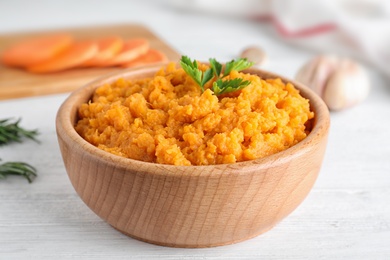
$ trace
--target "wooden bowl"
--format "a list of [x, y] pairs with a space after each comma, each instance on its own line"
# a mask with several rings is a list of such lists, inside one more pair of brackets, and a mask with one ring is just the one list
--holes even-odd
[[77, 111], [81, 104], [88, 101], [97, 87], [105, 83], [112, 82], [121, 77], [130, 79], [150, 77], [158, 70], [157, 66], [135, 70], [129, 70], [95, 81], [72, 93], [59, 109], [56, 120], [57, 135], [64, 163], [71, 182], [82, 200], [99, 216], [119, 231], [136, 239], [160, 245], [176, 247], [209, 247], [230, 244], [249, 239], [269, 230], [290, 213], [302, 202], [311, 189], [318, 175], [325, 151], [329, 126], [329, 113], [326, 106], [319, 97], [310, 90], [298, 83], [265, 71], [254, 69], [246, 70], [263, 78], [280, 77], [284, 81], [292, 82], [310, 102], [315, 115], [312, 131], [304, 140], [289, 149], [261, 159], [231, 164], [204, 166], [178, 166], [149, 163], [120, 157], [99, 149], [84, 140], [74, 129], [77, 119]]

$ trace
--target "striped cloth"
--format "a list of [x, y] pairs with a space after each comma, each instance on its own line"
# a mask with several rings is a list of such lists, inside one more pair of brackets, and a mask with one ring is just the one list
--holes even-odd
[[390, 1], [386, 0], [238, 0], [170, 0], [171, 4], [185, 9], [222, 13], [226, 15], [232, 15], [249, 17], [262, 22], [268, 22], [273, 24], [278, 37], [284, 41], [323, 53], [335, 54], [360, 59], [375, 67], [390, 77]]

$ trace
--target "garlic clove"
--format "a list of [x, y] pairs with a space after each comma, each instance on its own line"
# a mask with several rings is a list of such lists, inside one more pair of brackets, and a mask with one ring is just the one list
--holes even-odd
[[341, 110], [357, 104], [364, 100], [368, 95], [370, 87], [369, 79], [365, 69], [356, 62], [348, 59], [326, 55], [322, 55], [314, 58], [305, 64], [298, 72], [295, 77], [296, 80], [309, 87], [321, 97], [327, 105], [330, 110]]
[[320, 96], [322, 96], [325, 86], [329, 76], [336, 70], [337, 66], [337, 58], [333, 56], [327, 56], [321, 55], [316, 57], [303, 66], [301, 70], [300, 69], [295, 77], [296, 80], [308, 86], [316, 93]]
[[303, 84], [308, 86], [310, 85], [311, 87], [311, 80], [318, 64], [319, 62], [319, 57], [317, 57], [304, 64], [301, 68], [297, 73], [295, 77], [295, 80], [298, 81]]
[[367, 74], [363, 68], [358, 64], [352, 61], [345, 59], [341, 61], [339, 69], [330, 76], [325, 88], [322, 98], [327, 105], [329, 109], [336, 111], [351, 107], [361, 102], [368, 96], [370, 88], [369, 79]]
[[251, 46], [246, 48], [241, 52], [240, 57], [241, 58], [247, 58], [248, 61], [253, 62], [258, 66], [262, 66], [266, 63], [268, 59], [267, 55], [265, 51], [259, 47], [253, 46]]

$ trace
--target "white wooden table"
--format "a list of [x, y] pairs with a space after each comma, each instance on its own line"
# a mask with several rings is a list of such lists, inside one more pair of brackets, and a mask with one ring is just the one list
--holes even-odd
[[[343, 112], [331, 114], [331, 129], [328, 147], [322, 170], [313, 190], [301, 206], [287, 218], [269, 232], [247, 241], [227, 246], [203, 249], [177, 249], [152, 245], [129, 238], [115, 230], [96, 216], [79, 198], [70, 184], [63, 165], [56, 138], [55, 123], [56, 111], [68, 94], [0, 101], [0, 119], [9, 117], [22, 118], [22, 126], [39, 129], [41, 144], [29, 142], [0, 147], [0, 157], [4, 161], [23, 160], [35, 166], [40, 174], [31, 185], [20, 177], [10, 177], [0, 182], [0, 259], [67, 259], [71, 258], [92, 259], [175, 259], [390, 259], [390, 82], [371, 69], [373, 87], [369, 97], [363, 104]], [[261, 45], [271, 57], [266, 69], [291, 77], [296, 71], [313, 53], [295, 48], [278, 41], [271, 36], [266, 25], [245, 20], [211, 16], [206, 14], [180, 12], [158, 1], [53, 1], [1, 0], [0, 5], [0, 33], [77, 26], [131, 22], [144, 24], [182, 53], [201, 60], [212, 56], [224, 61], [234, 58], [244, 46], [255, 44]]]

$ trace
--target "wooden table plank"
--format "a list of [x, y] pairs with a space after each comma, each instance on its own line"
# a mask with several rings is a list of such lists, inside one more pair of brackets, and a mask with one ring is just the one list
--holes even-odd
[[[30, 73], [21, 69], [7, 67], [0, 64], [0, 100], [23, 97], [45, 95], [71, 91], [105, 74], [113, 73], [124, 69], [115, 67], [107, 68], [88, 68], [74, 69], [55, 73], [43, 74], [38, 74]], [[141, 37], [149, 40], [151, 48], [157, 49], [165, 53], [170, 60], [177, 61], [180, 55], [166, 43], [144, 26], [135, 24], [123, 24], [125, 25], [103, 26], [76, 28], [40, 32], [0, 35], [0, 53], [5, 49], [17, 42], [24, 39], [53, 33], [66, 32], [72, 34], [77, 39], [95, 39], [106, 36], [116, 35], [126, 39]]]

